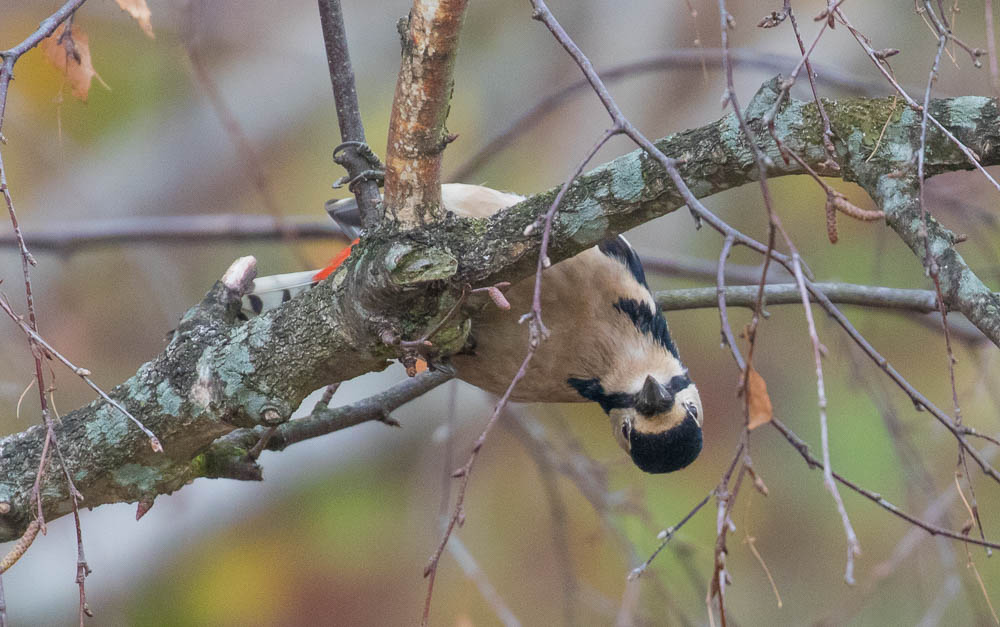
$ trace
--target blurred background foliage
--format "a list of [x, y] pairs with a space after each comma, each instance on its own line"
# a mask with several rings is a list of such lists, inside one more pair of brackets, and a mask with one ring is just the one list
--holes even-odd
[[[189, 52], [194, 49], [261, 161], [275, 207], [288, 218], [320, 219], [338, 172], [329, 155], [339, 140], [315, 2], [153, 0], [154, 41], [110, 0], [91, 0], [75, 18], [89, 35], [94, 66], [112, 90], [93, 85], [87, 104], [77, 102], [38, 50], [19, 62], [4, 126], [7, 175], [30, 247], [33, 230], [114, 217], [224, 213], [267, 214], [266, 203], [193, 72]], [[437, 541], [444, 469], [465, 457], [492, 404], [490, 397], [463, 384], [449, 384], [395, 412], [402, 430], [370, 423], [263, 457], [264, 484], [203, 480], [164, 498], [137, 524], [132, 506], [103, 507], [83, 515], [93, 624], [314, 624], [381, 625], [416, 623], [426, 589], [420, 572]], [[604, 415], [593, 405], [518, 406], [510, 412], [541, 427], [559, 449], [574, 440], [600, 465], [613, 511], [597, 512], [567, 476], [554, 475], [566, 511], [560, 524], [540, 470], [509, 415], [487, 444], [472, 481], [459, 539], [504, 601], [527, 626], [564, 621], [563, 590], [569, 575], [577, 588], [572, 622], [611, 625], [621, 603], [628, 570], [657, 547], [656, 532], [673, 525], [714, 487], [731, 458], [742, 423], [736, 368], [720, 341], [715, 310], [672, 312], [669, 322], [705, 404], [706, 448], [692, 468], [666, 476], [644, 475], [613, 444]], [[854, 588], [842, 582], [846, 540], [822, 480], [779, 435], [767, 427], [754, 431], [750, 451], [771, 495], [742, 491], [730, 536], [728, 608], [738, 624], [990, 624], [989, 609], [961, 544], [917, 534], [918, 546], [898, 563], [890, 561], [911, 527], [845, 489], [843, 496], [863, 546]], [[165, 334], [236, 257], [253, 253], [263, 274], [323, 264], [343, 244], [331, 242], [220, 242], [210, 245], [136, 243], [59, 253], [36, 252], [35, 286], [41, 333], [110, 388], [163, 348]], [[926, 413], [920, 413], [821, 315], [834, 468], [914, 514], [954, 488], [956, 444]], [[466, 19], [448, 128], [460, 136], [446, 151], [445, 176], [538, 100], [577, 79], [578, 71], [523, 2], [472, 2]], [[553, 0], [552, 9], [599, 69], [679, 48], [719, 45], [716, 2]], [[928, 288], [920, 263], [883, 225], [841, 221], [840, 243], [829, 245], [823, 225], [823, 194], [812, 180], [800, 176], [771, 182], [777, 208], [819, 279]], [[608, 125], [594, 95], [581, 92], [466, 180], [529, 194], [559, 184]], [[639, 584], [638, 624], [706, 624], [705, 596], [715, 536], [714, 505], [687, 524]], [[715, 64], [641, 74], [611, 87], [623, 110], [648, 136], [657, 137], [717, 120], [724, 80]], [[801, 307], [773, 307], [760, 332], [755, 364], [768, 383], [776, 414], [819, 450], [814, 367]], [[344, 7], [368, 138], [382, 155], [400, 48], [394, 22], [408, 11], [408, 2], [345, 0]], [[69, 624], [77, 613], [72, 520], [63, 517], [3, 580], [13, 624]], [[952, 407], [946, 356], [940, 329], [911, 317], [848, 307], [850, 318], [915, 385], [942, 407]], [[995, 193], [974, 173], [954, 173], [930, 181], [931, 209], [950, 229], [970, 235], [960, 251], [987, 282], [1000, 287]], [[908, 2], [847, 2], [843, 8], [877, 48], [900, 48], [892, 63], [899, 81], [921, 94], [937, 41]], [[956, 374], [964, 419], [978, 430], [997, 433], [997, 349], [988, 343], [959, 341]], [[628, 234], [643, 255], [717, 260], [721, 240], [680, 210]], [[19, 395], [33, 378], [26, 342], [12, 324], [0, 324], [0, 432], [15, 433], [40, 419], [31, 401], [15, 412]], [[499, 620], [474, 583], [447, 552], [434, 590], [433, 624], [486, 626]], [[733, 45], [764, 57], [798, 54], [790, 29], [758, 30], [756, 22], [780, 2], [730, 2]], [[844, 28], [823, 37], [812, 60], [869, 83], [878, 74]], [[704, 200], [731, 224], [764, 239], [766, 218], [756, 185]], [[0, 0], [0, 47], [10, 47], [32, 31], [60, 3]], [[958, 53], [944, 65], [937, 95], [991, 95], [988, 73]], [[1000, 538], [1000, 489], [973, 474], [986, 535]], [[960, 0], [956, 31], [966, 41], [985, 48], [982, 1]], [[334, 402], [359, 399], [405, 376], [398, 367], [344, 384]], [[66, 371], [56, 370], [56, 405], [64, 412], [91, 401], [92, 393]], [[21, 305], [20, 262], [13, 249], [0, 250], [0, 287]], [[1000, 602], [1000, 563], [975, 549], [970, 552], [994, 604]], [[735, 82], [743, 104], [771, 73], [742, 67]], [[824, 1], [796, 2], [805, 39], [811, 42]], [[703, 279], [653, 275], [654, 289], [710, 284]], [[940, 523], [958, 529], [968, 517], [955, 498]], [[597, 164], [633, 148], [619, 138], [598, 153]], [[870, 208], [870, 200], [856, 187], [832, 180], [855, 204]], [[780, 609], [748, 538], [765, 560], [784, 604]], [[756, 264], [758, 258], [736, 250], [733, 263]], [[824, 97], [843, 97], [847, 92], [820, 83]], [[447, 410], [453, 393], [458, 410], [451, 429]], [[568, 543], [571, 564], [565, 566], [558, 542]], [[631, 555], [608, 524], [634, 546]], [[750, 317], [732, 312], [735, 329]]]

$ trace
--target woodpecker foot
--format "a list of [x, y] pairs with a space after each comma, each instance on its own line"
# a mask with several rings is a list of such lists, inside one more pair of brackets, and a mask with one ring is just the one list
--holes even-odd
[[354, 192], [356, 184], [364, 181], [375, 180], [380, 187], [384, 182], [384, 166], [374, 152], [366, 143], [358, 141], [344, 141], [333, 150], [333, 161], [347, 169], [349, 173], [358, 171], [364, 165], [368, 165], [367, 169], [362, 170], [355, 175], [348, 174], [334, 182], [333, 187], [338, 189], [346, 183], [350, 191]]
[[363, 171], [356, 176], [352, 178], [348, 175], [342, 177], [334, 182], [332, 187], [336, 189], [342, 187], [346, 184], [351, 192], [355, 194], [355, 186], [359, 183], [369, 180], [375, 180], [380, 187], [384, 184], [384, 170], [376, 170], [371, 169]]

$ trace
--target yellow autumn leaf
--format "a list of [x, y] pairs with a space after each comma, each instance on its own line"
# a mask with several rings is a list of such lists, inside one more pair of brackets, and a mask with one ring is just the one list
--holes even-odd
[[748, 376], [747, 395], [748, 393], [749, 419], [748, 428], [752, 430], [771, 421], [773, 416], [772, 404], [768, 394], [765, 379], [750, 365]]
[[42, 41], [40, 47], [48, 60], [65, 76], [71, 87], [72, 93], [77, 99], [86, 102], [92, 79], [96, 77], [99, 82], [107, 88], [109, 88], [93, 67], [89, 49], [89, 38], [81, 26], [74, 24], [68, 37], [63, 38], [65, 24], [58, 27], [53, 34]]
[[146, 0], [116, 0], [120, 8], [129, 13], [130, 16], [136, 20], [146, 35], [155, 40], [155, 35], [152, 28], [150, 19], [151, 17], [151, 12], [147, 4]]

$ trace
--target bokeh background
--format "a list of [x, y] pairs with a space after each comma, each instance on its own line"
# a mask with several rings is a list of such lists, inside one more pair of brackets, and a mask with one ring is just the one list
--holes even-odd
[[[291, 219], [321, 220], [332, 181], [341, 175], [329, 157], [339, 139], [315, 2], [153, 0], [154, 41], [110, 0], [90, 0], [75, 19], [89, 34], [93, 63], [111, 90], [94, 85], [87, 104], [77, 102], [41, 53], [34, 50], [18, 63], [4, 124], [6, 173], [29, 245], [34, 231], [122, 217], [277, 212]], [[137, 524], [133, 505], [107, 506], [83, 514], [93, 625], [276, 624], [396, 625], [418, 622], [426, 586], [420, 571], [438, 541], [444, 470], [464, 459], [492, 404], [487, 394], [455, 382], [396, 411], [402, 430], [371, 423], [263, 456], [264, 483], [200, 480], [157, 503]], [[517, 406], [490, 438], [470, 484], [465, 525], [456, 536], [468, 554], [446, 553], [436, 582], [433, 625], [491, 625], [500, 621], [478, 585], [485, 581], [526, 626], [565, 622], [566, 581], [576, 582], [571, 623], [611, 625], [622, 604], [627, 572], [657, 546], [656, 532], [675, 524], [716, 485], [734, 450], [743, 420], [735, 365], [721, 344], [715, 310], [670, 313], [670, 325], [706, 406], [706, 448], [697, 463], [680, 473], [650, 477], [633, 468], [617, 448], [596, 405]], [[845, 539], [822, 480], [771, 427], [754, 431], [750, 451], [770, 496], [743, 489], [730, 535], [728, 609], [738, 624], [991, 624], [983, 589], [1000, 604], [1000, 564], [984, 552], [919, 532], [900, 545], [912, 527], [846, 490], [841, 491], [863, 547], [854, 588], [843, 584]], [[122, 381], [163, 348], [165, 335], [236, 257], [253, 253], [264, 274], [321, 265], [343, 244], [334, 239], [321, 242], [141, 243], [35, 254], [34, 284], [42, 334], [107, 387]], [[832, 456], [836, 470], [915, 514], [937, 501], [947, 504], [940, 523], [958, 529], [968, 517], [954, 490], [956, 447], [950, 436], [888, 383], [822, 315], [816, 314], [826, 356]], [[523, 2], [470, 2], [448, 127], [460, 137], [445, 153], [446, 175], [536, 102], [578, 78], [578, 71]], [[552, 9], [599, 69], [681, 48], [719, 44], [717, 4], [703, 0], [552, 0]], [[842, 221], [838, 245], [826, 241], [822, 191], [805, 176], [772, 181], [776, 207], [819, 279], [929, 288], [917, 259], [882, 225]], [[595, 96], [583, 92], [464, 180], [529, 194], [559, 184], [608, 124]], [[708, 624], [705, 599], [715, 536], [714, 504], [690, 521], [640, 581], [637, 624]], [[718, 119], [724, 77], [710, 62], [638, 75], [611, 87], [622, 108], [648, 136], [659, 137]], [[811, 351], [801, 307], [774, 307], [761, 328], [755, 364], [768, 383], [776, 414], [818, 450], [819, 429]], [[69, 624], [76, 620], [75, 543], [71, 518], [62, 518], [3, 579], [12, 624]], [[400, 50], [394, 22], [409, 9], [404, 0], [343, 1], [368, 137], [382, 155]], [[847, 307], [851, 319], [910, 380], [941, 407], [952, 407], [946, 355], [940, 330], [917, 318]], [[949, 227], [970, 237], [960, 251], [987, 282], [1000, 288], [996, 195], [979, 175], [958, 172], [930, 182], [931, 209]], [[911, 2], [846, 2], [843, 9], [877, 48], [899, 48], [892, 65], [901, 83], [921, 94], [937, 43]], [[978, 430], [997, 433], [998, 355], [993, 345], [963, 338], [956, 345], [956, 375], [964, 419]], [[716, 259], [721, 238], [681, 211], [628, 233], [644, 257]], [[25, 340], [13, 324], [0, 322], [0, 434], [20, 432], [40, 418], [29, 397], [16, 416], [18, 397], [34, 376]], [[756, 22], [780, 2], [733, 2], [732, 45], [777, 61], [798, 52], [790, 28], [757, 29]], [[845, 28], [825, 34], [812, 59], [888, 95], [890, 91]], [[704, 200], [707, 206], [738, 227], [763, 239], [767, 220], [755, 185]], [[0, 49], [19, 43], [59, 2], [0, 0]], [[958, 52], [944, 62], [936, 95], [991, 95], [989, 73]], [[191, 69], [193, 49], [263, 165], [255, 172], [209, 102], [207, 84]], [[573, 476], [541, 470], [517, 424], [531, 424], [562, 458], [585, 468]], [[1000, 488], [974, 472], [973, 481], [987, 535], [1000, 538]], [[961, 0], [956, 30], [968, 43], [985, 48], [983, 2]], [[406, 376], [397, 367], [344, 384], [334, 403], [362, 398]], [[68, 372], [56, 369], [56, 404], [62, 413], [91, 401], [93, 393]], [[10, 247], [0, 250], [0, 287], [23, 309], [19, 258]], [[742, 67], [736, 72], [736, 89], [744, 105], [772, 71]], [[824, 1], [796, 2], [805, 38], [811, 42]], [[707, 279], [653, 274], [654, 289], [711, 284]], [[578, 487], [583, 472], [596, 476], [605, 507], [595, 508]], [[598, 164], [633, 148], [618, 138], [597, 155]], [[783, 602], [780, 608], [747, 537], [763, 557]], [[860, 189], [834, 181], [857, 205], [871, 207]], [[844, 97], [852, 91], [820, 83], [825, 97]], [[266, 201], [253, 177], [263, 174], [272, 200]], [[737, 251], [733, 263], [756, 264], [759, 259]], [[746, 312], [732, 312], [735, 329], [747, 322]], [[971, 556], [984, 583], [966, 566]]]

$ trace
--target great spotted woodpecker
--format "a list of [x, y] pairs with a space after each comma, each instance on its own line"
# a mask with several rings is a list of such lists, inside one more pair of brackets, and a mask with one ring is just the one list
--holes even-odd
[[[680, 358], [666, 322], [649, 289], [639, 257], [624, 238], [618, 235], [544, 271], [541, 308], [550, 334], [531, 360], [527, 373], [512, 393], [512, 400], [523, 402], [597, 402], [608, 415], [616, 440], [640, 469], [655, 474], [681, 469], [693, 462], [701, 451], [703, 411], [700, 396]], [[519, 314], [531, 306], [534, 276], [512, 285], [505, 294], [513, 309], [488, 308], [474, 318], [472, 335], [466, 349], [450, 358], [459, 379], [496, 394], [503, 393], [520, 366], [528, 336], [526, 325], [519, 324]], [[251, 293], [244, 298], [244, 315], [251, 316], [279, 305], [323, 279], [349, 255], [349, 247], [325, 269], [258, 278]], [[474, 185], [448, 184], [442, 186], [443, 208], [463, 217], [486, 217], [524, 199], [520, 196]], [[332, 217], [348, 229], [357, 229], [357, 208], [353, 197], [327, 206]]]

